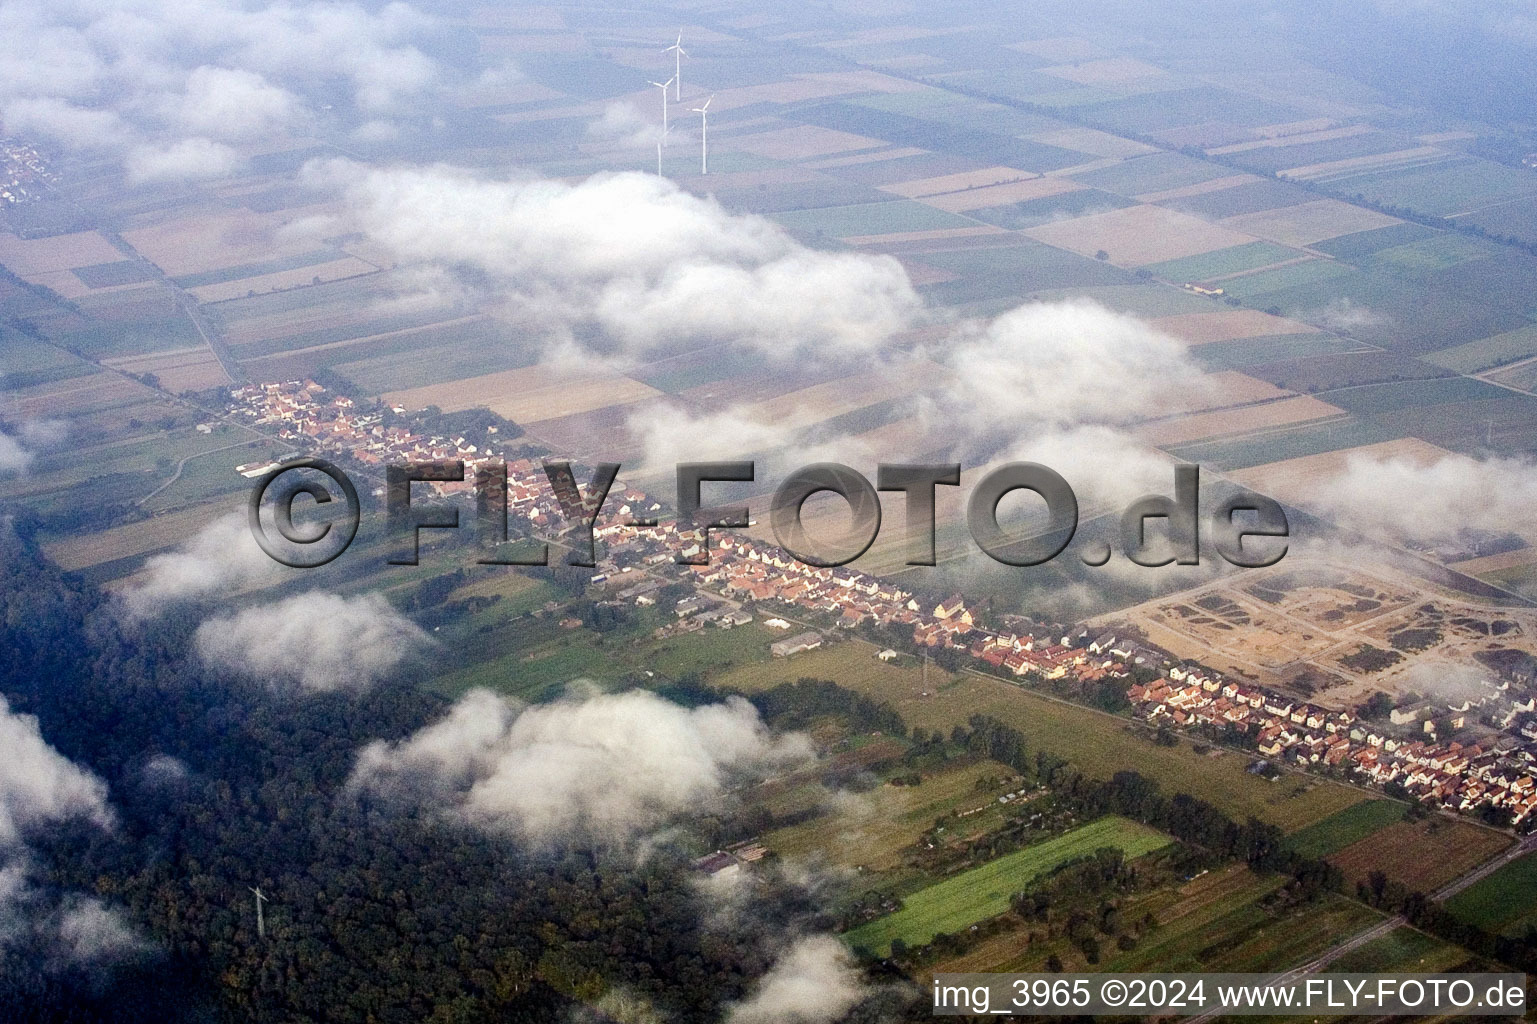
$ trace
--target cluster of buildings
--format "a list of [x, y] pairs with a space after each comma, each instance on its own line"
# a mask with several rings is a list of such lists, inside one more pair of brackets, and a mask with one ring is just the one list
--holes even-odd
[[0, 202], [17, 205], [39, 199], [47, 188], [57, 183], [57, 179], [34, 147], [13, 139], [0, 139]]
[[[1424, 701], [1390, 712], [1389, 728], [1363, 721], [1350, 711], [1324, 709], [1256, 686], [1234, 682], [1200, 669], [1177, 665], [1152, 683], [1131, 685], [1128, 696], [1148, 722], [1183, 728], [1202, 726], [1233, 729], [1253, 737], [1257, 750], [1265, 757], [1307, 768], [1332, 767], [1352, 773], [1361, 781], [1383, 786], [1396, 783], [1418, 799], [1453, 810], [1472, 811], [1488, 805], [1507, 811], [1513, 824], [1522, 824], [1537, 807], [1537, 729], [1537, 697], [1510, 694], [1508, 682], [1489, 683], [1487, 695], [1440, 704]], [[1437, 731], [1462, 730], [1474, 713], [1490, 727], [1490, 737], [1481, 743], [1437, 742]], [[1514, 734], [1495, 731], [1516, 726]]]
[[[1419, 705], [1393, 712], [1395, 730], [1375, 728], [1348, 711], [1329, 710], [1189, 665], [1168, 666], [1167, 655], [1115, 634], [1035, 636], [1029, 629], [989, 629], [961, 594], [930, 604], [888, 581], [848, 568], [823, 568], [803, 563], [779, 547], [727, 530], [702, 531], [659, 515], [661, 504], [634, 488], [618, 484], [593, 535], [606, 543], [593, 583], [604, 585], [607, 601], [655, 605], [664, 573], [675, 573], [691, 585], [692, 594], [674, 603], [679, 622], [663, 628], [669, 633], [697, 630], [710, 622], [726, 627], [752, 620], [743, 606], [777, 604], [802, 610], [850, 629], [867, 624], [910, 630], [915, 648], [948, 650], [1004, 676], [1088, 683], [1130, 678], [1135, 667], [1158, 671], [1156, 680], [1128, 684], [1128, 698], [1148, 722], [1179, 728], [1230, 728], [1251, 737], [1262, 756], [1304, 768], [1343, 770], [1378, 785], [1398, 784], [1417, 797], [1463, 812], [1490, 805], [1506, 810], [1517, 825], [1537, 808], [1537, 700], [1511, 696], [1505, 683], [1489, 685], [1490, 694], [1440, 708]], [[443, 495], [469, 491], [479, 465], [494, 462], [507, 466], [509, 514], [552, 536], [567, 525], [541, 465], [530, 458], [511, 458], [464, 438], [418, 434], [310, 381], [247, 385], [231, 392], [237, 409], [257, 425], [276, 427], [279, 436], [323, 450], [341, 451], [365, 465], [450, 460], [465, 462], [465, 481], [433, 484]], [[1492, 739], [1476, 743], [1438, 742], [1438, 731], [1461, 731], [1470, 713], [1491, 727]], [[774, 643], [772, 654], [784, 657], [821, 645], [822, 635], [809, 631]], [[251, 476], [271, 469], [270, 465], [237, 467]], [[707, 554], [705, 564], [676, 564]]]

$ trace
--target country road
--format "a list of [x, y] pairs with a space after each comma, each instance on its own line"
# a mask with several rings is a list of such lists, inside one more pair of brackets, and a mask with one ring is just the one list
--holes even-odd
[[130, 242], [117, 232], [103, 229], [99, 232], [105, 239], [127, 258], [147, 268], [153, 277], [170, 290], [178, 306], [191, 322], [220, 365], [229, 380], [238, 383], [246, 380], [247, 376], [220, 333], [208, 320], [195, 296], [185, 291], [156, 264], [138, 251]]

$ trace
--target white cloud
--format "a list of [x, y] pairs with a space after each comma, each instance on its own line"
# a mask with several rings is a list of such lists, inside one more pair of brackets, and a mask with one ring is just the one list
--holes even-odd
[[570, 342], [595, 330], [604, 336], [590, 347], [625, 362], [664, 350], [725, 342], [754, 347], [776, 358], [851, 356], [877, 350], [921, 313], [921, 304], [900, 264], [890, 257], [808, 250], [763, 217], [731, 215], [712, 200], [693, 196], [666, 179], [640, 173], [602, 174], [574, 184], [537, 178], [498, 180], [448, 166], [369, 169], [343, 160], [310, 164], [308, 180], [342, 188], [360, 229], [385, 245], [402, 261], [464, 269], [491, 286], [491, 297], [545, 329], [552, 342]]
[[132, 618], [143, 618], [164, 613], [177, 603], [205, 598], [250, 586], [273, 583], [281, 578], [279, 565], [265, 554], [250, 534], [245, 513], [231, 513], [211, 523], [175, 552], [152, 557], [146, 562], [143, 581], [122, 593], [124, 608]]
[[240, 162], [238, 154], [230, 146], [199, 137], [181, 139], [166, 145], [148, 144], [136, 146], [128, 152], [125, 165], [130, 182], [137, 184], [188, 181], [221, 177], [232, 173]]
[[179, 125], [194, 133], [232, 139], [256, 137], [284, 129], [299, 116], [301, 101], [288, 90], [272, 84], [257, 72], [204, 65], [195, 69], [188, 76], [184, 93], [176, 99], [174, 117]]
[[624, 148], [654, 148], [662, 138], [661, 124], [647, 117], [630, 101], [614, 101], [607, 104], [601, 117], [588, 125], [588, 132], [590, 136]]
[[728, 1008], [725, 1024], [827, 1024], [842, 1017], [865, 996], [867, 989], [847, 948], [834, 936], [818, 935], [797, 940], [758, 982], [752, 995]]
[[33, 457], [31, 452], [24, 448], [18, 439], [8, 434], [0, 432], [0, 474], [20, 472], [26, 469], [31, 463]]
[[295, 684], [309, 692], [358, 691], [367, 689], [394, 670], [407, 657], [427, 644], [427, 635], [377, 593], [351, 598], [311, 591], [277, 602], [210, 619], [199, 625], [193, 639], [200, 656], [209, 664], [274, 685]]
[[103, 828], [111, 827], [113, 818], [106, 801], [106, 784], [61, 755], [44, 740], [35, 716], [14, 713], [5, 698], [0, 696], [0, 749], [6, 753], [0, 760], [0, 850], [17, 846], [29, 831], [48, 824], [76, 818], [87, 820]]
[[100, 779], [75, 764], [47, 743], [34, 716], [13, 712], [4, 697], [0, 697], [0, 822], [0, 946], [25, 946], [44, 949], [53, 961], [74, 964], [94, 964], [145, 948], [123, 917], [97, 900], [70, 893], [56, 906], [46, 892], [34, 884], [27, 841], [61, 822], [80, 819], [102, 829], [112, 829], [115, 818], [107, 802], [107, 787]]
[[247, 139], [301, 127], [308, 115], [339, 102], [356, 117], [380, 119], [413, 114], [422, 98], [439, 93], [453, 73], [426, 56], [421, 45], [437, 30], [437, 21], [401, 2], [372, 7], [353, 2], [205, 0], [3, 0], [0, 4], [0, 117], [11, 132], [46, 135], [74, 148], [121, 151], [136, 181], [177, 180], [229, 173], [237, 164], [217, 147], [218, 140]]
[[459, 818], [492, 832], [515, 834], [540, 843], [573, 839], [620, 844], [684, 811], [698, 811], [718, 804], [733, 779], [759, 774], [810, 757], [809, 741], [799, 735], [773, 738], [750, 704], [739, 698], [690, 710], [642, 690], [618, 694], [582, 693], [520, 711], [488, 691], [466, 693], [445, 719], [394, 745], [378, 741], [361, 750], [351, 783], [354, 791], [422, 802], [424, 806], [451, 807]]
[[1430, 461], [1402, 456], [1381, 457], [1366, 453], [1353, 453], [1338, 473], [1310, 485], [1305, 500], [1341, 525], [1380, 540], [1423, 547], [1452, 542], [1472, 532], [1513, 533], [1537, 543], [1537, 527], [1530, 511], [1537, 506], [1537, 465], [1521, 459], [1503, 458], [1478, 459], [1451, 453]]
[[149, 947], [119, 912], [94, 898], [73, 895], [65, 898], [57, 919], [58, 940], [69, 962], [77, 964], [93, 964], [121, 959], [126, 956], [144, 952]]
[[1059, 427], [1083, 424], [1123, 425], [1186, 408], [1193, 394], [1200, 394], [1203, 374], [1189, 357], [1185, 344], [1130, 315], [1114, 312], [1087, 299], [1026, 303], [982, 325], [964, 325], [938, 345], [934, 358], [955, 370], [955, 384], [949, 397], [954, 413], [980, 435], [1040, 425]]

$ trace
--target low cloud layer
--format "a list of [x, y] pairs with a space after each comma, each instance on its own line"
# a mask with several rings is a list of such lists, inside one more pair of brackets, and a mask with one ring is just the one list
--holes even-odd
[[1114, 312], [1090, 300], [1074, 300], [1025, 303], [983, 324], [965, 326], [939, 345], [935, 358], [955, 371], [955, 383], [949, 396], [954, 414], [979, 434], [1041, 426], [1060, 428], [1086, 424], [1124, 425], [1180, 411], [1203, 386], [1203, 373], [1189, 357], [1185, 344], [1130, 315]]
[[436, 23], [404, 2], [373, 6], [300, 0], [252, 4], [229, 0], [195, 3], [152, 0], [0, 1], [0, 119], [11, 133], [43, 136], [73, 148], [120, 154], [133, 181], [189, 180], [227, 175], [239, 165], [237, 146], [242, 142], [313, 129], [321, 112], [333, 107], [357, 117], [384, 118], [408, 112], [415, 102], [442, 84], [447, 70], [427, 54]]
[[1366, 453], [1352, 454], [1339, 472], [1310, 486], [1307, 501], [1341, 525], [1390, 542], [1422, 547], [1451, 543], [1475, 533], [1514, 534], [1537, 543], [1537, 524], [1531, 513], [1537, 506], [1537, 466], [1525, 460], [1499, 457], [1479, 459], [1452, 453], [1431, 461], [1403, 456], [1382, 457]]
[[107, 785], [71, 761], [47, 743], [34, 716], [15, 713], [4, 698], [0, 697], [0, 820], [0, 946], [43, 952], [55, 966], [95, 964], [144, 949], [143, 943], [117, 912], [95, 899], [74, 893], [55, 898], [34, 880], [28, 843], [66, 821], [83, 821], [102, 829], [111, 829], [115, 820], [107, 801]]
[[639, 173], [601, 174], [574, 184], [539, 178], [496, 179], [449, 166], [370, 169], [343, 160], [310, 165], [309, 181], [341, 187], [359, 229], [389, 247], [401, 261], [440, 265], [478, 283], [508, 311], [542, 326], [553, 344], [627, 363], [655, 353], [724, 342], [751, 347], [775, 358], [850, 356], [874, 351], [921, 313], [921, 304], [901, 265], [892, 257], [811, 251], [764, 217], [732, 215], [713, 201], [686, 193], [669, 180]]
[[730, 1006], [725, 1024], [828, 1024], [839, 1019], [863, 999], [867, 989], [849, 951], [839, 939], [829, 935], [803, 937], [793, 943], [758, 982], [749, 998]]
[[7, 428], [5, 424], [0, 423], [0, 475], [24, 471], [30, 467], [38, 454], [62, 444], [68, 433], [67, 423], [56, 420], [25, 420], [18, 425]]
[[561, 700], [521, 710], [485, 689], [467, 693], [445, 718], [397, 744], [376, 742], [361, 750], [350, 785], [356, 792], [452, 809], [456, 817], [492, 832], [516, 835], [541, 844], [576, 840], [619, 845], [679, 814], [706, 810], [720, 802], [733, 780], [772, 771], [810, 756], [809, 742], [802, 736], [773, 737], [748, 702], [739, 698], [693, 709], [678, 706], [644, 690], [618, 694], [574, 693]]
[[84, 819], [106, 829], [113, 821], [106, 802], [107, 789], [103, 782], [74, 764], [45, 742], [35, 716], [13, 713], [8, 702], [0, 696], [0, 750], [6, 753], [0, 760], [0, 849], [16, 846], [31, 829], [74, 818]]
[[244, 513], [232, 513], [209, 524], [175, 552], [154, 556], [146, 562], [142, 581], [121, 594], [123, 605], [130, 617], [142, 619], [163, 614], [182, 602], [198, 600], [253, 586], [275, 583], [281, 578], [281, 571], [276, 563], [262, 551], [252, 536]]
[[294, 685], [307, 692], [364, 691], [391, 673], [402, 661], [428, 644], [427, 635], [377, 593], [352, 598], [320, 592], [311, 592], [209, 619], [197, 628], [193, 642], [201, 657], [210, 665], [278, 687]]

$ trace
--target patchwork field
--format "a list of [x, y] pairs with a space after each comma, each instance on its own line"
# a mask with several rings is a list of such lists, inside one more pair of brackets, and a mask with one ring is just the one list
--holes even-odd
[[1341, 869], [1352, 884], [1366, 879], [1370, 873], [1377, 871], [1415, 891], [1430, 893], [1495, 856], [1513, 842], [1508, 835], [1462, 821], [1437, 816], [1424, 821], [1395, 823], [1334, 853], [1328, 859]]
[[1316, 858], [1329, 856], [1348, 846], [1360, 841], [1401, 820], [1407, 809], [1406, 805], [1390, 800], [1366, 800], [1292, 834], [1288, 839], [1288, 847], [1305, 857]]
[[1187, 792], [1212, 802], [1239, 821], [1254, 816], [1292, 832], [1364, 799], [1362, 792], [1325, 782], [1290, 777], [1274, 784], [1246, 771], [1248, 760], [1236, 754], [1202, 756], [1185, 746], [1161, 747], [1125, 719], [1046, 698], [1002, 679], [971, 673], [933, 678], [925, 689], [922, 670], [883, 664], [874, 657], [875, 646], [853, 640], [789, 658], [736, 666], [712, 676], [720, 685], [751, 692], [805, 676], [837, 680], [840, 684], [891, 702], [911, 725], [946, 732], [976, 714], [992, 715], [1022, 731], [1031, 747], [1063, 758], [1090, 775], [1107, 779], [1120, 770], [1136, 770], [1158, 782], [1165, 792]]
[[145, 355], [102, 360], [103, 365], [135, 375], [152, 374], [166, 390], [174, 392], [203, 390], [229, 383], [229, 379], [211, 350], [205, 346], [157, 352]]
[[1159, 317], [1151, 321], [1152, 325], [1193, 345], [1202, 345], [1214, 342], [1247, 338], [1309, 333], [1315, 333], [1316, 327], [1253, 309], [1228, 309], [1209, 312], [1191, 313]]
[[1150, 443], [1162, 446], [1184, 443], [1205, 438], [1230, 436], [1332, 417], [1345, 415], [1343, 410], [1310, 396], [1295, 396], [1244, 408], [1201, 413], [1149, 424], [1139, 429], [1138, 435]]
[[529, 423], [653, 397], [661, 392], [640, 382], [617, 374], [583, 372], [565, 373], [544, 364], [436, 385], [389, 393], [384, 396], [386, 401], [414, 409], [436, 406], [447, 412], [483, 406], [518, 423]]
[[[901, 854], [933, 826], [935, 821], [956, 811], [972, 812], [963, 819], [965, 828], [974, 835], [1000, 824], [1001, 816], [991, 789], [978, 791], [979, 780], [1010, 776], [1011, 770], [994, 762], [977, 761], [947, 765], [934, 774], [925, 774], [919, 786], [884, 785], [868, 793], [850, 795], [827, 808], [825, 813], [805, 822], [765, 834], [761, 839], [765, 846], [787, 857], [803, 857], [819, 854], [838, 864], [874, 872], [890, 871], [902, 865]], [[814, 797], [825, 798], [828, 792], [818, 787]]]
[[1108, 846], [1120, 848], [1129, 860], [1160, 849], [1172, 842], [1166, 835], [1126, 819], [1109, 816], [1062, 835], [997, 859], [906, 896], [900, 910], [844, 934], [848, 944], [884, 955], [897, 937], [911, 945], [927, 943], [938, 932], [953, 932], [1008, 910], [1010, 897], [1031, 881], [1066, 862]]
[[1118, 265], [1139, 266], [1172, 260], [1253, 242], [1253, 236], [1171, 210], [1149, 205], [1140, 205], [1027, 229], [1024, 233], [1040, 241], [1089, 257], [1100, 251], [1108, 252], [1110, 261]]

